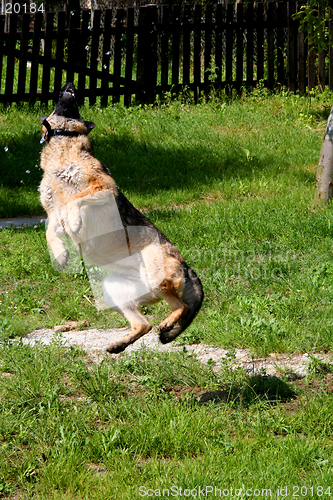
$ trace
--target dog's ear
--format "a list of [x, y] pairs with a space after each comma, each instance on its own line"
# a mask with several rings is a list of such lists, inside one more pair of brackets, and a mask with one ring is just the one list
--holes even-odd
[[91, 130], [95, 127], [95, 124], [92, 122], [88, 121], [84, 121], [84, 123], [87, 129], [88, 129], [88, 133], [92, 131]]
[[43, 115], [45, 116], [40, 117], [40, 121], [43, 126], [43, 124], [44, 120], [48, 118], [48, 115]]

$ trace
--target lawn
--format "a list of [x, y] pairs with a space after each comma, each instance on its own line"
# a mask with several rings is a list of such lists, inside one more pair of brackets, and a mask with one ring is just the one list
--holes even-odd
[[[332, 248], [331, 207], [314, 208], [314, 181], [323, 134], [330, 107], [330, 94], [306, 98], [282, 93], [270, 96], [260, 89], [255, 94], [232, 100], [222, 100], [196, 106], [177, 102], [155, 108], [130, 108], [82, 109], [83, 118], [95, 121], [96, 127], [91, 134], [95, 154], [107, 165], [124, 194], [154, 222], [180, 250], [202, 280], [206, 297], [201, 314], [180, 339], [187, 342], [199, 341], [226, 347], [248, 347], [261, 355], [276, 351], [289, 352], [328, 349], [332, 347]], [[97, 312], [86, 275], [59, 273], [52, 268], [46, 246], [44, 230], [40, 228], [2, 231], [0, 235], [0, 293], [2, 321], [6, 320], [5, 329], [19, 335], [42, 326], [51, 327], [64, 321], [89, 319], [92, 326], [124, 326], [125, 322], [120, 316], [109, 311]], [[14, 108], [3, 111], [0, 139], [1, 172], [0, 205], [1, 216], [42, 214], [37, 191], [41, 176], [39, 165], [40, 117], [47, 109]], [[145, 308], [154, 325], [168, 313], [165, 305]]]
[[[125, 319], [109, 310], [97, 311], [86, 274], [59, 273], [51, 266], [42, 225], [36, 228], [5, 229], [0, 232], [0, 333], [2, 341], [0, 392], [0, 498], [73, 499], [126, 499], [153, 496], [202, 496], [206, 497], [237, 496], [329, 498], [332, 469], [332, 368], [313, 359], [308, 375], [304, 380], [275, 379], [264, 375], [255, 378], [226, 366], [218, 373], [211, 364], [203, 368], [187, 351], [164, 355], [144, 350], [136, 354], [121, 356], [118, 361], [107, 358], [99, 367], [77, 350], [66, 350], [60, 345], [30, 348], [12, 340], [40, 327], [51, 327], [69, 320], [88, 320], [93, 327], [125, 327]], [[315, 174], [326, 122], [333, 99], [332, 93], [301, 97], [282, 92], [272, 95], [260, 89], [232, 100], [226, 98], [195, 106], [177, 101], [153, 108], [82, 108], [82, 117], [97, 124], [90, 136], [96, 155], [109, 169], [123, 193], [155, 223], [180, 250], [201, 279], [205, 293], [203, 308], [194, 322], [178, 340], [180, 344], [200, 342], [227, 348], [250, 348], [256, 356], [280, 351], [289, 353], [331, 351], [333, 343], [333, 279], [331, 206], [314, 207]], [[0, 217], [42, 214], [37, 191], [41, 176], [39, 160], [40, 117], [51, 109], [13, 106], [2, 110], [0, 140]], [[168, 307], [161, 304], [143, 310], [154, 326], [167, 315]], [[222, 397], [204, 404], [200, 399], [203, 393], [219, 390]]]

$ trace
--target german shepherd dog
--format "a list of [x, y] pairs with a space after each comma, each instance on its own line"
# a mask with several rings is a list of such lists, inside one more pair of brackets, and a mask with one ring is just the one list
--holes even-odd
[[68, 82], [61, 90], [58, 103], [51, 115], [41, 117], [43, 149], [41, 155], [41, 167], [44, 172], [40, 188], [40, 199], [48, 215], [48, 224], [46, 232], [47, 242], [58, 264], [65, 269], [68, 264], [69, 254], [63, 239], [70, 238], [86, 263], [102, 267], [106, 274], [102, 283], [103, 296], [106, 304], [124, 316], [131, 324], [130, 333], [117, 342], [111, 344], [105, 349], [110, 353], [119, 353], [153, 328], [140, 311], [140, 306], [152, 304], [164, 299], [171, 307], [172, 313], [158, 326], [160, 341], [164, 344], [174, 340], [194, 319], [202, 304], [203, 292], [201, 282], [193, 270], [187, 266], [180, 252], [152, 222], [135, 208], [119, 190], [109, 171], [93, 154], [88, 134], [96, 125], [81, 119], [76, 100], [75, 86]]

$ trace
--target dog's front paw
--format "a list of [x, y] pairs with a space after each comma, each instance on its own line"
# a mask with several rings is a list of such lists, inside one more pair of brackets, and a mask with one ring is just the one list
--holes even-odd
[[56, 257], [56, 260], [61, 267], [65, 267], [67, 265], [69, 257], [69, 253], [68, 250], [65, 250], [65, 251]]
[[68, 222], [71, 232], [76, 235], [78, 234], [82, 226], [82, 219], [80, 216], [74, 219], [69, 219]]
[[80, 210], [81, 208], [81, 204], [79, 201], [75, 201], [66, 205], [67, 215], [67, 225], [68, 225], [71, 232], [76, 235], [78, 234], [81, 228], [82, 224], [82, 219]]

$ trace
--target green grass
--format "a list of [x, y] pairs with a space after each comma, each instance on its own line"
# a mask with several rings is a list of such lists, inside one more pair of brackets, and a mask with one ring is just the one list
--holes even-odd
[[[333, 314], [332, 207], [314, 207], [314, 182], [321, 144], [332, 99], [331, 93], [304, 99], [284, 93], [270, 95], [261, 90], [235, 100], [221, 100], [194, 106], [177, 102], [154, 108], [133, 108], [81, 109], [83, 118], [97, 123], [91, 137], [96, 156], [106, 164], [123, 192], [174, 242], [201, 278], [205, 292], [203, 308], [190, 328], [178, 339], [180, 343], [202, 342], [231, 349], [244, 346], [260, 356], [274, 352], [311, 352], [309, 377], [295, 382], [263, 376], [251, 377], [224, 364], [220, 373], [200, 363], [186, 352], [160, 354], [145, 350], [113, 360], [108, 358], [97, 367], [76, 349], [67, 350], [59, 345], [28, 347], [12, 339], [40, 327], [50, 327], [68, 320], [88, 320], [93, 327], [118, 327], [127, 325], [121, 316], [108, 310], [96, 311], [87, 275], [59, 273], [52, 267], [46, 245], [44, 228], [5, 229], [0, 232], [0, 334], [2, 345], [0, 361], [0, 497], [46, 499], [131, 499], [162, 495], [163, 488], [178, 498], [189, 495], [183, 491], [210, 487], [238, 492], [241, 499], [253, 496], [283, 498], [286, 486], [289, 499], [295, 493], [308, 498], [328, 498], [332, 474], [332, 366], [319, 361], [313, 353], [319, 350], [332, 350]], [[38, 201], [40, 116], [51, 110], [16, 106], [2, 110], [0, 140], [0, 218], [43, 213]], [[143, 311], [155, 325], [167, 316], [168, 307], [160, 303]], [[202, 394], [220, 390], [221, 399], [204, 404], [199, 401]]]
[[[291, 491], [294, 486], [315, 488], [313, 497], [318, 498], [316, 487], [329, 488], [332, 466], [332, 415], [331, 378], [316, 375], [294, 383], [267, 377], [250, 377], [239, 370], [224, 369], [216, 374], [209, 365], [204, 367], [186, 352], [163, 354], [142, 350], [113, 362], [109, 357], [99, 367], [83, 361], [82, 354], [77, 349], [65, 350], [57, 345], [31, 348], [15, 343], [7, 342], [2, 346], [0, 386], [1, 403], [0, 426], [0, 495], [8, 498], [63, 499], [138, 499], [149, 489], [174, 491], [211, 487], [242, 490], [241, 498], [247, 498], [246, 489], [271, 489], [273, 499], [278, 497], [277, 490], [285, 487]], [[200, 403], [201, 395], [220, 390], [221, 400]]]

